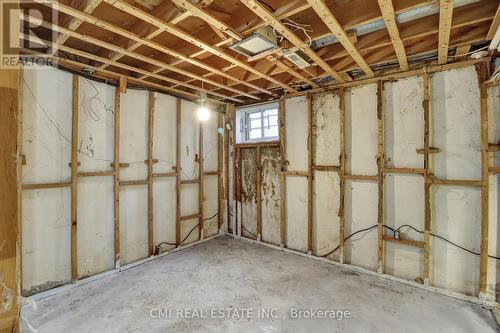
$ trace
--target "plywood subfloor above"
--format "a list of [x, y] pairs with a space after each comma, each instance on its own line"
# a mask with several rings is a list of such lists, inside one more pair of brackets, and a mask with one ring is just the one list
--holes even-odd
[[[311, 331], [318, 332], [334, 331], [371, 332], [395, 332], [403, 330], [410, 332], [496, 332], [496, 324], [489, 311], [473, 304], [450, 298], [434, 295], [424, 291], [317, 261], [227, 237], [219, 237], [199, 245], [134, 268], [113, 276], [99, 280], [38, 302], [35, 310], [29, 305], [24, 306], [22, 313], [24, 324], [45, 332], [130, 331], [166, 331], [187, 332], [202, 331], [206, 332], [261, 331], [265, 330], [291, 332]], [[241, 309], [252, 308], [256, 316], [258, 309], [276, 309], [280, 316], [290, 317], [290, 309], [312, 309], [350, 311], [351, 319], [294, 320], [280, 319], [178, 319], [175, 312], [179, 309], [204, 309], [207, 316], [210, 309], [224, 308]], [[159, 309], [172, 309], [172, 318], [152, 319], [150, 310]]]

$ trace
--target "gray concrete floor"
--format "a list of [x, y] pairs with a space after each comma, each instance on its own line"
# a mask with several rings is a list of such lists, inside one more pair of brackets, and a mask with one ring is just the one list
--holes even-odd
[[[22, 312], [24, 332], [86, 332], [454, 332], [495, 332], [496, 325], [490, 312], [477, 305], [429, 293], [422, 290], [328, 264], [228, 237], [221, 237], [120, 273], [76, 288], [36, 303], [36, 310], [30, 305], [24, 306]], [[305, 309], [350, 311], [350, 319], [290, 319], [292, 309]], [[199, 315], [209, 318], [177, 318], [177, 309], [190, 309], [193, 317], [195, 308]], [[230, 319], [210, 318], [217, 309], [234, 317]], [[278, 318], [258, 318], [258, 309], [266, 309]], [[158, 309], [171, 310], [170, 317], [152, 318], [159, 315]], [[253, 313], [243, 313], [242, 309], [252, 309]]]

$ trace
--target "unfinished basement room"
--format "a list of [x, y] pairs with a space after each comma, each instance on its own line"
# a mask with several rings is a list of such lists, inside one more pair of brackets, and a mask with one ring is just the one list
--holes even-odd
[[500, 323], [500, 0], [0, 0], [0, 333], [175, 332], [249, 332], [276, 333], [315, 332], [499, 332]]

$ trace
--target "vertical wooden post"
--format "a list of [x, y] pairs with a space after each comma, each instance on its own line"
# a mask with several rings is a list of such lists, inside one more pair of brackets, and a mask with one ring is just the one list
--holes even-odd
[[229, 147], [229, 132], [225, 125], [228, 121], [229, 117], [229, 110], [231, 106], [228, 104], [226, 104], [226, 111], [223, 124], [224, 128], [224, 160], [223, 164], [224, 172], [224, 191], [225, 207], [227, 210], [226, 215], [226, 219], [227, 223], [225, 231], [229, 232], [230, 216], [231, 212], [229, 210], [229, 176], [230, 178], [229, 171], [229, 156], [230, 152]]
[[340, 252], [339, 259], [340, 263], [344, 263], [345, 259], [345, 247], [344, 243], [345, 235], [345, 169], [345, 103], [345, 92], [343, 87], [341, 87], [338, 92], [339, 100], [339, 106], [340, 138], [340, 159], [339, 157], [340, 166], [338, 176], [339, 174], [339, 190], [340, 194], [339, 213], [339, 230]]
[[488, 146], [489, 142], [488, 133], [488, 120], [487, 97], [487, 87], [484, 83], [489, 79], [489, 65], [485, 62], [480, 62], [478, 69], [479, 73], [480, 95], [480, 110], [481, 132], [481, 236], [480, 259], [479, 297], [482, 299], [486, 299], [487, 287], [488, 259], [489, 223], [489, 161]]
[[154, 237], [153, 214], [153, 138], [155, 103], [155, 92], [149, 92], [149, 106], [148, 139], [148, 177], [147, 181], [148, 187], [148, 236], [149, 256], [154, 255]]
[[308, 134], [307, 141], [308, 163], [308, 229], [307, 252], [312, 255], [313, 241], [313, 172], [312, 168], [313, 164], [313, 115], [312, 100], [312, 96], [310, 93], [307, 95], [308, 111]]
[[[225, 195], [224, 194], [224, 185], [223, 181], [224, 177], [223, 158], [224, 158], [223, 153], [224, 153], [223, 146], [224, 148], [223, 136], [218, 133], [218, 147], [218, 161], [217, 165], [218, 197], [218, 230], [220, 233], [224, 220], [225, 210], [224, 199]], [[223, 128], [223, 114], [218, 114], [218, 128]]]
[[384, 230], [384, 171], [383, 171], [385, 164], [384, 137], [384, 114], [383, 103], [384, 81], [378, 81], [377, 98], [377, 112], [378, 132], [377, 136], [378, 144], [378, 155], [377, 159], [378, 175], [378, 215], [377, 220], [378, 228], [377, 251], [378, 261], [378, 265], [377, 269], [378, 273], [383, 273], [384, 265], [384, 244], [383, 240]]
[[240, 209], [238, 209], [238, 203], [241, 203], [242, 181], [243, 177], [242, 176], [242, 148], [238, 148], [237, 151], [237, 185], [236, 206], [236, 211], [237, 217], [236, 221], [238, 225], [237, 228], [237, 235], [240, 236], [243, 234], [242, 229], [242, 218]]
[[427, 72], [423, 75], [423, 100], [424, 122], [424, 171], [425, 169], [424, 176], [424, 285], [429, 286], [430, 270], [430, 243], [431, 217], [430, 194], [430, 189], [431, 185], [430, 178], [430, 157], [429, 155], [430, 139], [430, 78]]
[[261, 148], [259, 144], [256, 149], [256, 187], [256, 196], [257, 204], [256, 202], [257, 210], [257, 219], [256, 224], [257, 240], [260, 241], [262, 236], [262, 195], [261, 191], [262, 183], [262, 177], [261, 152]]
[[176, 229], [176, 245], [178, 248], [181, 244], [181, 223], [180, 219], [181, 215], [181, 202], [180, 198], [181, 184], [181, 154], [181, 110], [182, 102], [180, 98], [177, 98], [176, 109], [176, 188]]
[[22, 154], [21, 150], [22, 132], [21, 124], [22, 118], [22, 72], [17, 69], [0, 69], [0, 145], [2, 153], [0, 157], [0, 194], [2, 198], [0, 205], [0, 232], [2, 245], [0, 249], [0, 270], [3, 282], [0, 286], [0, 295], [13, 294], [13, 302], [6, 302], [4, 298], [0, 299], [0, 306], [2, 310], [0, 314], [0, 330], [8, 332], [20, 332], [20, 322], [19, 318], [20, 308], [20, 286], [21, 282], [20, 278], [21, 250], [20, 244], [21, 222], [21, 158]]
[[285, 248], [286, 244], [286, 184], [285, 171], [287, 170], [286, 161], [286, 118], [285, 105], [286, 103], [284, 98], [281, 98], [279, 104], [279, 126], [280, 148], [280, 155], [281, 157], [280, 162], [281, 166], [280, 177], [280, 201], [279, 205], [280, 213], [280, 246]]
[[119, 196], [120, 165], [119, 149], [120, 145], [120, 128], [121, 88], [116, 86], [115, 91], [114, 123], [114, 242], [115, 264], [116, 269], [120, 268], [121, 265], [120, 260], [120, 227]]
[[231, 134], [231, 138], [232, 170], [232, 215], [233, 213], [232, 220], [233, 235], [238, 235], [238, 230], [237, 226], [238, 216], [237, 204], [238, 200], [238, 179], [237, 158], [236, 139], [236, 120], [235, 110], [234, 106], [231, 106], [229, 114], [231, 121], [232, 127]]
[[79, 76], [74, 73], [73, 78], [72, 107], [72, 129], [71, 152], [71, 278], [74, 284], [77, 280], [78, 276], [77, 265], [77, 184], [78, 150], [78, 120], [79, 98]]
[[203, 144], [203, 131], [204, 129], [203, 122], [200, 122], [199, 133], [199, 214], [200, 212], [199, 221], [199, 238], [200, 240], [204, 238], [204, 206], [203, 208], [204, 202], [204, 178], [203, 171], [204, 173], [203, 166], [204, 158], [203, 153], [204, 155]]

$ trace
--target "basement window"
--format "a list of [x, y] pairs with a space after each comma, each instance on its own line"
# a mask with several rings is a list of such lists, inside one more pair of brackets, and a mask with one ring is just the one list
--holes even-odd
[[272, 141], [279, 139], [279, 120], [278, 103], [268, 103], [259, 105], [247, 107], [238, 108], [237, 114], [239, 129], [238, 131], [239, 137], [238, 143], [249, 142]]

